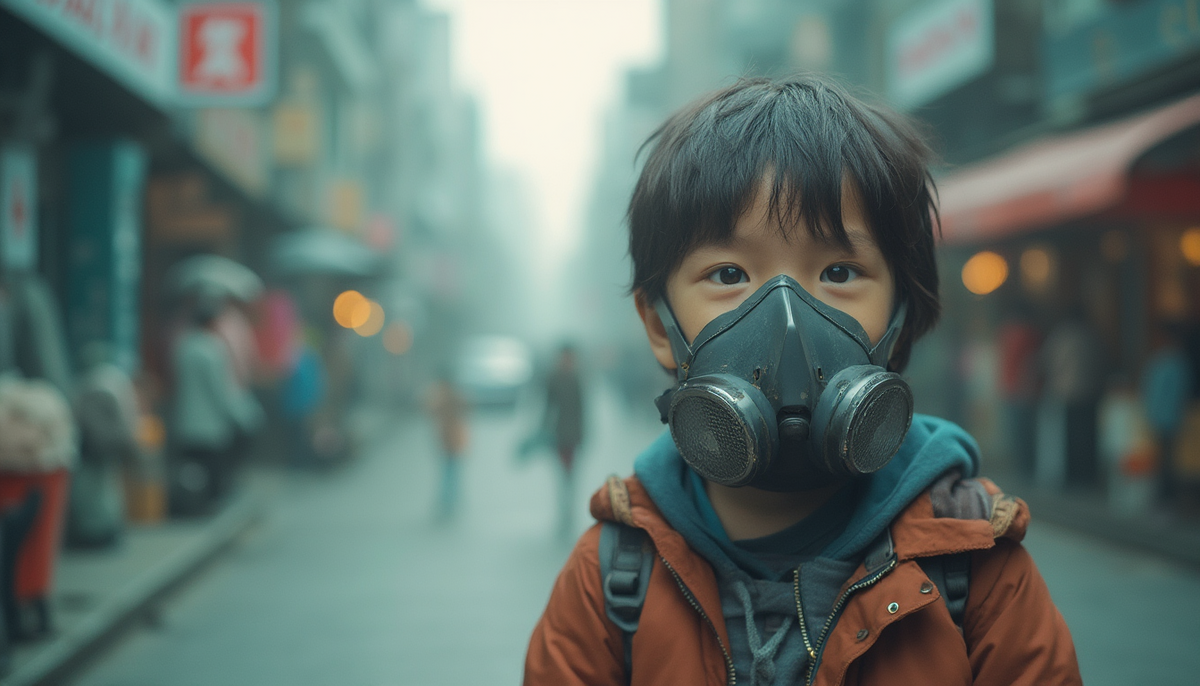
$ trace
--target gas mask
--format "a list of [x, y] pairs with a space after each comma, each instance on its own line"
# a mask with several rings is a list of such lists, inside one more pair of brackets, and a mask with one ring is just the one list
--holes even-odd
[[817, 300], [790, 277], [781, 275], [768, 281], [735, 309], [712, 320], [689, 345], [666, 300], [659, 300], [655, 308], [666, 329], [677, 366], [677, 384], [655, 401], [684, 461], [704, 479], [728, 486], [748, 485], [775, 491], [800, 491], [820, 487], [839, 479], [873, 473], [886, 465], [899, 448], [911, 424], [914, 398], [905, 380], [884, 368], [905, 319], [906, 307], [902, 302], [893, 314], [887, 331], [873, 347], [858, 320]]

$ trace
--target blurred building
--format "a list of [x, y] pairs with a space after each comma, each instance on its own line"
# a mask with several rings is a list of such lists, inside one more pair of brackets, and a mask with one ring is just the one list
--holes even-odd
[[[1156, 347], [1157, 324], [1176, 321], [1194, 333], [1200, 312], [1200, 21], [1195, 4], [1175, 0], [666, 0], [664, 61], [629, 72], [623, 97], [610, 113], [603, 164], [597, 174], [587, 241], [594, 262], [590, 284], [601, 291], [628, 282], [623, 214], [637, 170], [634, 153], [655, 125], [688, 100], [744, 75], [783, 75], [800, 69], [828, 73], [869, 97], [883, 100], [925, 122], [941, 162], [938, 171], [942, 221], [943, 325], [917, 347], [909, 372], [921, 408], [965, 423], [981, 441], [990, 470], [1037, 476], [1037, 455], [1058, 430], [1013, 416], [1035, 414], [1057, 377], [1042, 342], [1051, 338], [1075, 353], [1089, 382], [1076, 384], [1088, 409], [1072, 400], [1071, 434], [1091, 433], [1090, 456], [1040, 472], [1048, 487], [1102, 488], [1121, 476], [1120, 458], [1103, 458], [1097, 414], [1115, 398], [1134, 395], [1144, 367]], [[635, 335], [626, 302], [605, 312], [594, 328], [617, 344]], [[1185, 439], [1184, 478], [1200, 479], [1200, 441]], [[1200, 336], [1191, 334], [1189, 354], [1200, 361]], [[979, 252], [990, 254], [964, 269]]]
[[383, 286], [393, 320], [411, 334], [412, 353], [387, 362], [398, 367], [409, 389], [428, 383], [439, 366], [447, 365], [462, 337], [482, 311], [493, 305], [487, 297], [496, 291], [484, 278], [496, 272], [494, 243], [490, 239], [486, 209], [487, 184], [480, 119], [476, 101], [454, 83], [451, 66], [451, 26], [448, 16], [423, 9], [418, 2], [391, 5], [389, 25], [380, 28], [386, 46], [387, 70], [396, 86], [390, 97], [395, 116], [396, 162], [391, 187], [391, 211], [402, 220], [399, 238], [402, 244], [393, 277]]
[[[438, 331], [454, 327], [453, 305], [470, 265], [455, 265], [455, 251], [478, 223], [481, 169], [475, 106], [451, 86], [447, 19], [408, 0], [267, 0], [236, 4], [178, 4], [165, 0], [84, 3], [2, 0], [0, 4], [0, 266], [0, 367], [49, 378], [67, 389], [82, 348], [93, 340], [109, 343], [126, 370], [166, 376], [168, 340], [181, 310], [167, 283], [170, 266], [191, 254], [216, 253], [246, 263], [275, 287], [285, 288], [318, 339], [346, 338], [361, 368], [371, 363], [393, 365], [424, 337], [435, 350]], [[333, 324], [332, 299], [346, 288], [357, 288], [379, 302], [393, 330], [387, 347], [381, 331], [357, 336]], [[279, 246], [290, 241], [292, 248], [283, 259]]]
[[[1098, 437], [1112, 436], [1118, 418], [1104, 418], [1104, 409], [1136, 395], [1147, 364], [1164, 341], [1160, 333], [1167, 324], [1181, 331], [1194, 366], [1200, 355], [1195, 334], [1200, 308], [1200, 258], [1192, 244], [1200, 240], [1200, 20], [1193, 3], [1142, 0], [1135, 2], [1044, 2], [1038, 42], [1029, 49], [1035, 56], [1036, 107], [1028, 122], [1004, 132], [996, 149], [973, 146], [940, 179], [945, 257], [948, 335], [998, 341], [998, 358], [1007, 359], [1003, 333], [1027, 326], [1043, 342], [1039, 356], [1028, 363], [1039, 366], [1041, 403], [1055, 396], [1055, 346], [1073, 326], [1086, 333], [1088, 345], [1080, 350], [1090, 382], [1079, 387], [1091, 416], [1081, 421]], [[1125, 436], [1122, 448], [1106, 448], [1097, 440], [1088, 460], [1069, 459], [1063, 469], [1046, 471], [1041, 450], [1032, 462], [1010, 448], [1014, 469], [1028, 473], [1046, 485], [1115, 490], [1148, 468], [1135, 466], [1139, 437]], [[999, 255], [1009, 276], [970, 293], [963, 286], [973, 272], [968, 260], [983, 250]], [[1200, 477], [1200, 443], [1186, 426], [1173, 454], [1179, 468], [1172, 478], [1195, 483]], [[964, 314], [970, 310], [982, 321], [972, 324]], [[995, 51], [998, 57], [1004, 42], [997, 32]], [[1001, 410], [1012, 399], [1000, 397]], [[995, 446], [1003, 454], [1003, 438]]]
[[582, 333], [596, 367], [608, 373], [623, 391], [633, 407], [653, 413], [649, 400], [668, 385], [669, 375], [660, 370], [645, 341], [642, 325], [628, 292], [632, 276], [628, 253], [626, 214], [631, 192], [640, 168], [635, 161], [640, 146], [662, 122], [667, 107], [666, 72], [660, 65], [630, 71], [625, 75], [624, 90], [625, 101], [606, 114], [599, 162], [588, 202], [583, 246], [574, 273], [578, 274], [579, 299], [588, 315]]

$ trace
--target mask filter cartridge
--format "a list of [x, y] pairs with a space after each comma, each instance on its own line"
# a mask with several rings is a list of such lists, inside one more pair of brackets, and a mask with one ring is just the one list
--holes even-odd
[[770, 461], [776, 443], [774, 422], [767, 419], [773, 416], [770, 405], [760, 391], [739, 378], [728, 375], [706, 375], [682, 386], [673, 396], [668, 411], [668, 422], [673, 438], [685, 461], [706, 479], [727, 485], [742, 484], [750, 482], [762, 465]]
[[886, 465], [899, 448], [911, 422], [914, 403], [910, 389], [900, 376], [871, 365], [856, 365], [843, 370], [833, 377], [823, 393], [814, 415], [814, 444], [827, 472], [836, 475], [854, 476], [872, 473]]

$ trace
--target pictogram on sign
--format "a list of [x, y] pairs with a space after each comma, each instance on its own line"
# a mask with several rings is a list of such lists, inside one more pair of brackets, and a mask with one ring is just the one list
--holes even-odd
[[274, 6], [264, 2], [199, 2], [181, 6], [179, 16], [180, 35], [179, 92], [184, 101], [196, 106], [215, 105], [262, 105], [273, 96], [276, 41]]

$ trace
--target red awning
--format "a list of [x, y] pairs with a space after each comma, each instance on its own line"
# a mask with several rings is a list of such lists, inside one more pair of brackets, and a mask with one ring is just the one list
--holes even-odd
[[1063, 135], [1043, 138], [1027, 143], [1001, 156], [954, 171], [938, 182], [943, 236], [946, 243], [969, 243], [1004, 237], [1113, 209], [1121, 204], [1129, 195], [1131, 166], [1151, 147], [1200, 123], [1200, 94], [1121, 121]]

